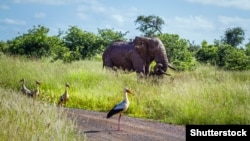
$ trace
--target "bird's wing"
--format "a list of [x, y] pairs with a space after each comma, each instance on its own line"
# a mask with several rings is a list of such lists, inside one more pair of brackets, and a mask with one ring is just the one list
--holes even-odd
[[59, 98], [60, 101], [62, 101], [64, 96], [64, 94], [62, 94]]
[[123, 101], [113, 107], [114, 111], [115, 110], [123, 109], [122, 110], [126, 107], [126, 105], [125, 101]]
[[25, 93], [29, 95], [33, 94], [32, 93], [31, 90], [27, 89], [24, 89]]
[[25, 86], [22, 88], [26, 91], [24, 92], [31, 93], [31, 90], [30, 90]]
[[126, 110], [126, 104], [124, 101], [116, 105], [108, 112], [107, 117], [108, 118], [109, 118], [114, 115], [124, 110], [125, 108]]

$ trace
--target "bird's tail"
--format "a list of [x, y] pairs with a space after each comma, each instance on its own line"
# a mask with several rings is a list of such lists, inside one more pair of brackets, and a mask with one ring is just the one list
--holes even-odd
[[108, 113], [106, 118], [110, 118], [112, 116], [110, 112]]
[[113, 109], [109, 111], [107, 115], [107, 118], [109, 118], [116, 114], [117, 114], [123, 110], [121, 109], [117, 109], [119, 110], [115, 109], [117, 110]]

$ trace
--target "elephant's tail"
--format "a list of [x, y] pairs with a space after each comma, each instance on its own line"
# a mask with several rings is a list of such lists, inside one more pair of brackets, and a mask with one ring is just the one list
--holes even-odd
[[174, 70], [178, 70], [172, 66], [169, 64], [168, 63], [168, 67]]

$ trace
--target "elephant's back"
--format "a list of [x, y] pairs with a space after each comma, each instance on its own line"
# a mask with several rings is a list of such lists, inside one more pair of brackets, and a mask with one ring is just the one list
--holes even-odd
[[117, 42], [114, 42], [110, 45], [104, 50], [104, 54], [103, 54], [105, 57], [105, 54], [110, 54], [111, 52], [115, 52], [119, 50], [119, 51], [124, 50], [128, 50], [133, 48], [134, 46], [132, 42], [119, 41], [115, 41]]
[[131, 70], [131, 62], [128, 62], [127, 59], [131, 58], [132, 53], [133, 55], [134, 49], [134, 44], [132, 42], [128, 42], [120, 41], [118, 42], [114, 42], [106, 48], [102, 56], [103, 62], [103, 66], [107, 66], [111, 67], [116, 66], [119, 68], [124, 68], [130, 70]]
[[117, 42], [113, 42], [109, 47], [110, 48], [126, 48], [133, 47], [133, 43], [132, 42], [118, 41]]

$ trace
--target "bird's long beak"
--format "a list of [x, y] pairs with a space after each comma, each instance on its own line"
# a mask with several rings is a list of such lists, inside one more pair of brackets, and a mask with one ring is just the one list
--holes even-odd
[[126, 91], [130, 94], [134, 94], [129, 90]]

